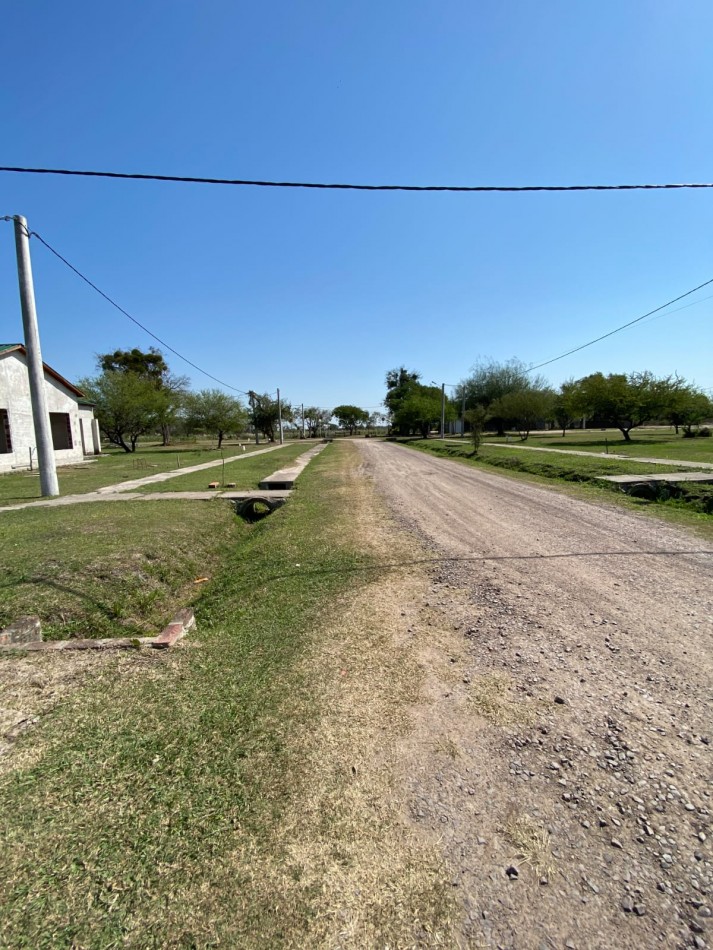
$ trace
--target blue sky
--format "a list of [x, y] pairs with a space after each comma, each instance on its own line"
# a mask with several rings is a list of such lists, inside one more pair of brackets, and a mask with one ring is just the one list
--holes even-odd
[[[120, 170], [221, 177], [421, 184], [539, 184], [713, 181], [713, 59], [710, 55], [713, 9], [709, 0], [581, 3], [570, 0], [392, 0], [351, 4], [311, 0], [259, 4], [222, 0], [145, 0], [116, 4], [38, 1], [4, 6], [1, 45], [6, 67], [0, 92], [1, 164]], [[538, 363], [612, 329], [713, 276], [713, 191], [497, 195], [316, 192], [0, 175], [0, 215], [17, 213], [91, 279], [179, 352], [236, 388], [281, 392], [297, 404], [378, 406], [386, 370], [403, 363], [422, 372], [425, 381], [457, 383], [480, 357]], [[44, 359], [72, 380], [94, 372], [95, 353], [154, 342], [92, 292], [35, 241], [33, 262]], [[713, 388], [713, 299], [652, 319], [543, 370], [553, 384], [594, 371], [677, 373]], [[0, 224], [0, 339], [10, 342], [22, 338], [11, 226]], [[215, 385], [168, 353], [170, 367], [189, 376], [195, 389]]]

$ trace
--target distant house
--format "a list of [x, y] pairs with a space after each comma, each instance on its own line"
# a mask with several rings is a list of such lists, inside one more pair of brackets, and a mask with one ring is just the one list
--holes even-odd
[[[33, 423], [26, 350], [23, 344], [0, 344], [0, 473], [19, 468], [29, 468], [31, 460], [34, 468], [37, 464], [35, 431]], [[93, 405], [85, 400], [83, 393], [46, 364], [43, 364], [46, 397], [57, 466], [83, 460], [85, 456], [100, 454], [101, 448], [98, 424], [94, 416]]]

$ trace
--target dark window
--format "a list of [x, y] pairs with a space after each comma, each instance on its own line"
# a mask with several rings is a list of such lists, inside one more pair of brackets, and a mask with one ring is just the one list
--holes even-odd
[[11, 453], [12, 451], [12, 446], [8, 413], [6, 409], [0, 409], [0, 454]]
[[71, 429], [70, 416], [66, 413], [50, 413], [50, 420], [52, 435], [53, 446], [55, 450], [64, 450], [73, 448], [73, 442]]

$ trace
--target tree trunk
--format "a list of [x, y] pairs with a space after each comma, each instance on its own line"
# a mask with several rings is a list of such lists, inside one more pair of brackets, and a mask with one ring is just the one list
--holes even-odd
[[169, 446], [171, 443], [171, 437], [170, 428], [168, 424], [164, 424], [161, 426], [162, 438], [162, 446]]
[[218, 444], [217, 449], [221, 449], [224, 436], [223, 430], [219, 430], [218, 433]]
[[630, 431], [630, 429], [619, 426], [618, 428], [622, 433], [625, 441], [627, 442], [631, 442]]

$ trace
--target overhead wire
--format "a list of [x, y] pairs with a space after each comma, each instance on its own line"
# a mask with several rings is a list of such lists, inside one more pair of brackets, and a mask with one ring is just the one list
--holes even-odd
[[687, 297], [701, 289], [713, 283], [713, 277], [697, 286], [662, 305], [596, 338], [571, 349], [555, 357], [529, 367], [526, 372], [530, 372], [551, 364], [616, 334], [629, 327], [642, 321], [651, 316], [664, 310], [673, 304]]
[[561, 192], [708, 189], [713, 188], [713, 183], [700, 182], [694, 183], [644, 183], [561, 185], [420, 185], [339, 183], [242, 179], [106, 171], [12, 166], [0, 166], [0, 172], [26, 174], [56, 175], [112, 179], [135, 180], [248, 187], [367, 191], [490, 193]]
[[222, 386], [233, 391], [247, 396], [249, 393], [229, 384], [210, 373], [191, 360], [186, 357], [165, 341], [154, 333], [111, 298], [53, 247], [36, 231], [28, 231], [29, 236], [36, 238], [55, 256], [111, 305], [160, 344], [184, 362], [205, 376]]

